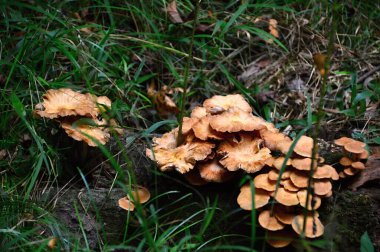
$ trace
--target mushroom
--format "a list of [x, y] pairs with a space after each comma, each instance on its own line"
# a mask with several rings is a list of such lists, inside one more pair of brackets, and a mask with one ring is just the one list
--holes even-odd
[[288, 206], [298, 205], [299, 203], [298, 197], [296, 192], [292, 192], [288, 191], [283, 188], [278, 188], [277, 192], [274, 197], [276, 200], [277, 201], [283, 205]]
[[313, 141], [313, 139], [309, 137], [305, 136], [301, 136], [299, 140], [297, 142], [295, 147], [294, 148], [294, 152], [301, 156], [306, 157], [312, 157]]
[[138, 202], [141, 204], [145, 203], [149, 200], [151, 195], [150, 194], [149, 190], [147, 188], [140, 186], [133, 186], [133, 187], [129, 195], [127, 195], [127, 199], [128, 199], [132, 202]]
[[223, 96], [217, 95], [205, 100], [203, 104], [203, 106], [206, 110], [209, 113], [213, 114], [217, 114], [228, 110], [232, 108], [238, 108], [243, 111], [248, 113], [252, 113], [252, 109], [246, 100], [239, 94], [235, 94], [233, 95], [229, 95]]
[[[324, 227], [323, 225], [317, 216], [313, 215], [309, 215], [305, 216], [301, 214], [296, 216], [295, 216], [292, 223], [292, 227], [294, 231], [298, 234], [303, 234], [303, 232], [305, 236], [309, 238], [316, 238], [321, 236], [324, 232]], [[306, 221], [305, 230], [303, 230], [304, 224]]]
[[265, 174], [260, 174], [255, 177], [254, 179], [254, 183], [256, 188], [260, 188], [270, 192], [275, 191], [276, 187], [276, 181], [269, 180], [268, 175], [267, 173], [263, 173]]
[[249, 173], [257, 172], [263, 168], [267, 159], [271, 157], [269, 148], [260, 148], [260, 144], [262, 143], [262, 140], [250, 134], [246, 133], [240, 133], [240, 141], [236, 142], [236, 139], [230, 138], [220, 144], [217, 153], [223, 156], [220, 162], [226, 168], [231, 171], [235, 171], [239, 169], [242, 169]]
[[[308, 199], [307, 201], [308, 190], [304, 189], [297, 192], [297, 196], [299, 200], [300, 205], [305, 208], [306, 208], [311, 211], [315, 210], [319, 208], [321, 204], [321, 198], [317, 196], [313, 196], [310, 192], [309, 195]], [[306, 203], [308, 200], [308, 204]]]
[[282, 248], [288, 246], [294, 240], [295, 236], [294, 232], [290, 232], [287, 230], [280, 230], [278, 231], [268, 231], [268, 238], [266, 241], [269, 245], [275, 248]]
[[221, 133], [215, 130], [210, 127], [210, 116], [205, 116], [200, 119], [195, 123], [193, 124], [192, 128], [194, 133], [197, 138], [202, 140], [206, 140], [210, 138], [213, 139], [222, 140], [223, 138], [223, 133]]
[[264, 210], [259, 214], [258, 221], [261, 226], [266, 229], [271, 231], [275, 231], [283, 229], [285, 226], [284, 224], [279, 221], [278, 220], [276, 217], [271, 215], [270, 210]]
[[134, 211], [135, 206], [127, 197], [123, 197], [118, 200], [118, 203], [119, 207], [128, 211]]
[[295, 217], [295, 208], [291, 207], [287, 207], [282, 205], [276, 205], [274, 209], [275, 210], [274, 213], [275, 217], [282, 223], [287, 225], [291, 225], [292, 222], [294, 217]]
[[[285, 157], [281, 156], [281, 157], [276, 158], [274, 162], [273, 161], [273, 165], [276, 169], [281, 170], [282, 167], [285, 160]], [[285, 165], [286, 166], [288, 166], [292, 164], [292, 160], [290, 159], [288, 159]]]
[[215, 159], [199, 164], [198, 169], [199, 169], [200, 177], [209, 182], [213, 182], [222, 183], [227, 181], [233, 178], [234, 173], [229, 171], [222, 166], [216, 159]]
[[[305, 158], [301, 159], [297, 158], [293, 158], [295, 159], [292, 159], [292, 163], [291, 163], [293, 167], [299, 170], [305, 170], [310, 171], [312, 164], [312, 159], [310, 158]], [[317, 166], [317, 162], [313, 162], [313, 168], [314, 170]]]
[[[240, 188], [240, 192], [238, 196], [237, 201], [240, 207], [245, 210], [252, 210], [252, 196], [250, 184], [249, 183], [244, 185]], [[254, 205], [255, 209], [261, 208], [262, 207], [266, 205], [269, 201], [270, 197], [268, 192], [264, 190], [256, 188], [255, 190], [254, 201]]]

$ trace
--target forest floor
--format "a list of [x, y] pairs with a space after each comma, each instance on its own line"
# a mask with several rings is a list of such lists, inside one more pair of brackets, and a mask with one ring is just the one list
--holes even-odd
[[[380, 248], [380, 186], [380, 116], [380, 4], [375, 1], [344, 1], [338, 4], [327, 1], [287, 1], [282, 5], [274, 1], [201, 1], [198, 6], [191, 1], [0, 1], [0, 90], [2, 97], [0, 107], [0, 251], [93, 251], [253, 251], [295, 251], [288, 248], [275, 250], [264, 243], [267, 233], [256, 223], [255, 214], [240, 209], [236, 201], [241, 186], [248, 177], [243, 175], [224, 184], [211, 183], [200, 187], [189, 185], [181, 175], [175, 172], [162, 173], [145, 155], [145, 150], [152, 147], [152, 139], [176, 127], [183, 116], [189, 116], [191, 110], [213, 95], [240, 94], [251, 104], [255, 114], [274, 124], [282, 132], [293, 138], [302, 130], [309, 127], [308, 136], [318, 129], [318, 139], [331, 145], [334, 140], [344, 135], [366, 143], [371, 151], [367, 171], [345, 180], [334, 181], [334, 196], [323, 201], [321, 216], [326, 228], [324, 236], [316, 240], [307, 240], [297, 249], [309, 251], [373, 251]], [[69, 88], [80, 92], [109, 97], [113, 105], [102, 117], [115, 119], [124, 130], [123, 136], [114, 135], [109, 143], [95, 148], [68, 137], [57, 121], [39, 118], [34, 111], [48, 89]], [[129, 191], [132, 182], [150, 189], [151, 197], [149, 202], [130, 212], [118, 207], [117, 201]]]

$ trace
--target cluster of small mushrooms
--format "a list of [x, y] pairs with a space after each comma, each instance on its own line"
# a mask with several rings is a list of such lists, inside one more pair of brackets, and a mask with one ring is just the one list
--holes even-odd
[[[331, 180], [339, 180], [339, 175], [334, 167], [324, 163], [324, 159], [317, 154], [312, 158], [313, 139], [302, 135], [298, 141], [294, 141], [280, 131], [272, 124], [252, 114], [252, 109], [246, 100], [238, 94], [223, 96], [215, 96], [204, 101], [203, 105], [193, 109], [190, 117], [183, 118], [182, 131], [182, 141], [178, 142], [179, 127], [178, 127], [160, 137], [153, 138], [153, 147], [146, 150], [146, 154], [149, 158], [157, 163], [161, 171], [178, 170], [191, 184], [201, 185], [211, 182], [226, 182], [240, 171], [248, 173], [253, 175], [254, 196], [252, 197], [251, 183], [244, 184], [237, 199], [239, 206], [246, 210], [250, 210], [254, 207], [259, 212], [258, 219], [259, 224], [268, 231], [269, 238], [267, 242], [274, 247], [284, 247], [288, 245], [299, 235], [309, 238], [318, 238], [324, 233], [324, 226], [320, 220], [317, 210], [321, 205], [322, 198], [332, 196], [332, 185]], [[360, 157], [352, 155], [350, 160], [355, 161]], [[293, 151], [286, 161], [286, 156], [293, 147]]]
[[[92, 139], [96, 139], [102, 145], [106, 144], [110, 138], [110, 134], [111, 128], [120, 134], [122, 131], [114, 119], [107, 120], [102, 117], [102, 113], [111, 108], [112, 103], [110, 99], [105, 96], [98, 97], [90, 93], [82, 94], [71, 89], [67, 88], [61, 88], [59, 89], [49, 89], [43, 96], [43, 102], [36, 105], [34, 112], [37, 115], [44, 118], [54, 119], [60, 123], [62, 127], [69, 136], [78, 141], [84, 141], [90, 146], [97, 146], [97, 143]], [[80, 121], [80, 119], [87, 119], [91, 120], [91, 124], [85, 121]]]

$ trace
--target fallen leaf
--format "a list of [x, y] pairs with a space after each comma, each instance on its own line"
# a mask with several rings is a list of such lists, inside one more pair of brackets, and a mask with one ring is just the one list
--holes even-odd
[[350, 188], [354, 191], [355, 191], [360, 187], [364, 185], [365, 183], [376, 180], [380, 180], [380, 154], [372, 154], [368, 159], [368, 160], [365, 165], [366, 168], [356, 177], [354, 181], [349, 187]]
[[176, 88], [172, 89], [168, 87], [165, 84], [158, 92], [156, 89], [155, 83], [152, 81], [150, 85], [148, 86], [147, 90], [147, 94], [148, 96], [152, 101], [155, 106], [155, 108], [160, 116], [163, 117], [169, 117], [169, 116], [174, 114], [174, 115], [179, 113], [179, 110], [177, 106], [170, 96], [167, 95], [179, 92], [183, 92], [183, 88]]
[[183, 23], [183, 21], [177, 9], [176, 2], [175, 0], [171, 2], [168, 5], [166, 10], [169, 16], [169, 19], [174, 23]]
[[288, 83], [287, 84], [288, 89], [294, 91], [300, 91], [305, 90], [305, 83], [301, 78], [297, 77], [296, 78], [292, 80]]
[[317, 53], [313, 55], [313, 59], [317, 69], [322, 76], [325, 75], [325, 70], [326, 56], [325, 54]]
[[269, 30], [270, 34], [276, 38], [279, 38], [279, 32], [277, 26], [278, 23], [277, 20], [273, 19], [269, 19]]

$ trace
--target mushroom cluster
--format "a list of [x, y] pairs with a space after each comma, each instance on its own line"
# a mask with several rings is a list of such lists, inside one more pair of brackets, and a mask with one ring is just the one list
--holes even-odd
[[43, 102], [36, 105], [34, 112], [38, 116], [55, 120], [61, 123], [62, 127], [69, 136], [78, 141], [84, 141], [90, 146], [98, 146], [93, 139], [97, 140], [101, 144], [106, 144], [110, 138], [110, 129], [114, 128], [118, 133], [122, 132], [115, 120], [112, 119], [108, 121], [102, 118], [102, 113], [111, 108], [112, 103], [110, 99], [105, 96], [98, 97], [89, 93], [83, 94], [74, 91], [68, 88], [55, 89], [48, 90], [43, 96]]
[[339, 159], [340, 169], [339, 176], [342, 178], [350, 177], [365, 169], [365, 163], [369, 156], [369, 152], [366, 148], [366, 144], [362, 142], [346, 137], [342, 137], [334, 141], [335, 145], [340, 146], [342, 150], [343, 156]]
[[[260, 213], [258, 219], [259, 224], [270, 232], [268, 242], [275, 247], [284, 247], [291, 243], [296, 236], [301, 234], [308, 238], [317, 238], [323, 234], [324, 226], [318, 218], [319, 214], [316, 210], [320, 207], [322, 198], [332, 196], [332, 180], [339, 180], [339, 175], [332, 166], [325, 164], [322, 157], [316, 157], [312, 160], [313, 139], [304, 135], [294, 144], [292, 139], [282, 133], [272, 124], [252, 114], [252, 109], [246, 100], [239, 94], [223, 96], [215, 96], [204, 101], [203, 106], [194, 108], [190, 117], [184, 117], [182, 126], [183, 142], [178, 143], [178, 127], [159, 138], [153, 138], [153, 147], [146, 150], [147, 156], [158, 164], [161, 171], [176, 170], [184, 175], [189, 182], [195, 185], [202, 185], [208, 182], [225, 182], [234, 176], [239, 170], [252, 175], [256, 194], [252, 197], [250, 182], [243, 186], [237, 199], [241, 208], [248, 210], [257, 209]], [[294, 150], [285, 164], [285, 156], [292, 149]]]

